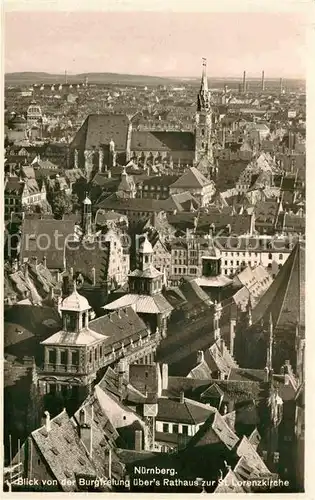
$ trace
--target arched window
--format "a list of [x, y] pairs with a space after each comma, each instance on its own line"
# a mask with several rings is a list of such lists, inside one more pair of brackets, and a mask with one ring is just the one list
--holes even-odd
[[283, 260], [283, 254], [279, 254], [279, 260]]

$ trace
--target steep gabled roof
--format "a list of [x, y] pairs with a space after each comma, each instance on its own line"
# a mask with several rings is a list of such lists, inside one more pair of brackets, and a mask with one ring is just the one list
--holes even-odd
[[113, 140], [115, 144], [116, 150], [125, 150], [127, 142], [127, 134], [129, 122], [128, 117], [122, 114], [92, 114], [88, 116], [79, 130], [71, 144], [71, 149], [91, 150], [95, 148], [97, 149], [102, 146], [108, 146], [111, 140]]
[[282, 330], [291, 329], [295, 329], [297, 324], [304, 326], [305, 322], [305, 249], [299, 241], [295, 246], [286, 262], [280, 270], [274, 281], [253, 310], [252, 315], [253, 323], [257, 323], [263, 319], [266, 324], [269, 322], [270, 313], [272, 316], [274, 328]]
[[78, 490], [76, 478], [78, 474], [83, 474], [93, 476], [97, 475], [95, 467], [82, 443], [79, 438], [74, 425], [69, 418], [65, 410], [62, 413], [51, 419], [50, 424], [51, 428], [48, 433], [45, 426], [38, 429], [32, 432], [31, 436], [53, 475], [62, 486], [63, 491], [74, 491]]
[[188, 189], [201, 188], [208, 185], [212, 183], [212, 181], [208, 179], [195, 167], [192, 167], [186, 172], [169, 187], [172, 188], [181, 188]]

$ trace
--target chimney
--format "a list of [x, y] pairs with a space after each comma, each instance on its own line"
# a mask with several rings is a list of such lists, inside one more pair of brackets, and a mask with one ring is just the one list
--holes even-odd
[[110, 179], [111, 177], [111, 170], [108, 170], [107, 173], [107, 178]]
[[[86, 423], [86, 413], [84, 409], [81, 409], [80, 412], [79, 416], [80, 428], [79, 430], [80, 434], [80, 438], [88, 452], [91, 458], [92, 456], [92, 426]], [[92, 414], [91, 423], [93, 420], [93, 416], [94, 410], [92, 405], [91, 410], [92, 410]]]
[[184, 404], [185, 400], [184, 391], [181, 391], [180, 394], [180, 404]]
[[223, 354], [224, 350], [224, 345], [225, 347], [224, 341], [222, 337], [220, 337], [219, 342], [219, 347], [222, 354]]
[[143, 442], [142, 444], [143, 438], [142, 430], [135, 430], [135, 451], [142, 451], [143, 447]]
[[111, 448], [109, 448], [108, 453], [108, 478], [110, 481], [112, 474], [112, 452]]
[[198, 350], [200, 351], [197, 351], [197, 364], [203, 363], [204, 361], [204, 352], [202, 350]]
[[232, 318], [230, 320], [230, 332], [229, 330], [230, 336], [230, 352], [232, 356], [234, 352], [235, 330], [236, 324], [236, 320]]
[[49, 433], [51, 429], [51, 426], [50, 415], [48, 411], [46, 411], [44, 412], [45, 418], [45, 426], [47, 433]]
[[284, 385], [286, 386], [290, 384], [290, 377], [289, 373], [285, 373], [284, 376]]
[[73, 278], [74, 273], [73, 268], [72, 266], [69, 271], [71, 278]]
[[263, 92], [265, 89], [265, 80], [264, 69], [262, 72], [262, 76], [261, 87], [263, 88], [261, 88]]
[[164, 390], [168, 389], [168, 364], [163, 363], [162, 366], [162, 390]]
[[92, 267], [92, 283], [94, 287], [96, 284], [96, 272], [95, 267]]
[[246, 90], [246, 72], [244, 69], [243, 76], [243, 82], [242, 89], [245, 94]]

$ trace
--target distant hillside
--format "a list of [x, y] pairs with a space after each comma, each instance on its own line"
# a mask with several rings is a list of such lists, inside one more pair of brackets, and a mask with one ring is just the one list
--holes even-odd
[[[175, 79], [143, 75], [135, 75], [111, 73], [82, 73], [84, 74], [68, 75], [67, 78], [68, 83], [83, 83], [86, 77], [87, 77], [90, 84], [114, 84], [112, 83], [125, 84], [152, 85], [162, 85], [180, 81]], [[5, 85], [26, 85], [46, 83], [48, 84], [57, 83], [63, 83], [65, 80], [65, 74], [52, 74], [41, 72], [17, 72], [15, 73], [9, 73], [5, 74]]]

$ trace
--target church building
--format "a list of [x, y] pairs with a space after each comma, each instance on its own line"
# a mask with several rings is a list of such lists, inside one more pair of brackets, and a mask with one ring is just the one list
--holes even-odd
[[117, 165], [125, 165], [131, 161], [144, 167], [164, 162], [169, 165], [178, 164], [191, 167], [196, 166], [206, 175], [212, 173], [213, 167], [213, 161], [211, 137], [212, 127], [212, 115], [210, 95], [206, 71], [206, 59], [203, 60], [201, 84], [197, 99], [197, 105], [194, 132], [184, 131], [139, 131], [134, 129], [132, 120], [122, 114], [92, 114], [88, 116], [74, 138], [70, 146], [70, 155], [75, 168], [82, 168], [89, 180], [95, 171], [103, 172]]

